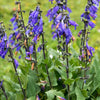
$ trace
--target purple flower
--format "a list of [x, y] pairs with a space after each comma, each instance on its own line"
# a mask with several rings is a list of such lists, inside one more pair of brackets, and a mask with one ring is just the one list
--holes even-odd
[[18, 68], [19, 64], [17, 60], [15, 58], [14, 61], [16, 69]]
[[[68, 19], [70, 19], [69, 14], [72, 12], [70, 8], [66, 7], [67, 0], [65, 0], [65, 3], [61, 3], [64, 1], [56, 0], [57, 4], [55, 5], [56, 6], [49, 10], [48, 11], [46, 16], [50, 19], [48, 20], [51, 21], [53, 20], [53, 25], [52, 23], [51, 29], [54, 29], [55, 27], [55, 31], [51, 33], [53, 34], [53, 39], [54, 39], [59, 36], [60, 39], [62, 36], [66, 38], [66, 45], [70, 42], [72, 35], [72, 34], [69, 28], [70, 25], [73, 25], [75, 28], [75, 30], [78, 25], [77, 23], [71, 20]], [[68, 14], [64, 14], [61, 12], [65, 10], [66, 10], [70, 13]]]
[[10, 23], [11, 21], [13, 23], [16, 19], [16, 17], [14, 15], [12, 19], [11, 17]]
[[69, 20], [69, 23], [75, 27], [75, 29], [76, 31], [76, 27], [79, 25], [77, 23], [71, 20]]
[[53, 38], [54, 40], [57, 36], [57, 33], [55, 32], [51, 33], [53, 34]]
[[1, 81], [0, 82], [0, 89], [3, 83], [3, 80]]
[[8, 51], [8, 49], [6, 49], [6, 50], [2, 52], [1, 56], [4, 60], [5, 58], [5, 57]]
[[87, 55], [88, 53], [89, 57], [93, 56], [93, 52], [95, 52], [95, 49], [92, 47], [88, 46], [88, 43], [86, 43], [87, 51]]
[[80, 16], [83, 17], [88, 20], [90, 20], [90, 17], [88, 13], [86, 13], [88, 12], [84, 13]]
[[41, 51], [42, 47], [40, 45], [37, 50], [39, 53]]
[[61, 100], [67, 100], [65, 98], [58, 96], [57, 97]]
[[13, 25], [13, 30], [16, 31], [14, 30], [18, 29], [17, 22], [14, 22]]
[[37, 34], [33, 39], [34, 43], [37, 43]]
[[33, 49], [34, 49], [32, 44], [29, 48], [29, 51], [31, 55], [33, 53]]
[[28, 37], [29, 32], [30, 34], [30, 29], [28, 29], [25, 33]]
[[36, 99], [36, 100], [40, 100], [39, 96], [37, 94]]
[[91, 21], [88, 22], [88, 23], [91, 28], [91, 29], [95, 27], [96, 25]]
[[7, 35], [5, 34], [2, 38], [2, 40], [0, 42], [0, 56], [4, 59], [8, 51], [9, 45], [7, 39]]
[[21, 46], [18, 46], [16, 49], [17, 53], [21, 48]]
[[97, 14], [90, 13], [89, 15], [94, 19], [92, 20], [95, 20], [97, 16]]
[[82, 33], [82, 29], [78, 34], [79, 38]]
[[[28, 23], [32, 29], [32, 31], [34, 34], [34, 38], [33, 39], [34, 43], [37, 43], [38, 37], [39, 36], [42, 34], [43, 30], [43, 21], [41, 16], [41, 12], [39, 6], [37, 6], [35, 11], [32, 11], [30, 14]], [[30, 30], [27, 30], [26, 33], [28, 34]]]
[[68, 10], [69, 14], [72, 12], [70, 8], [68, 6], [67, 8], [67, 12]]
[[52, 3], [53, 3], [54, 0], [48, 0]]
[[19, 56], [19, 59], [21, 59], [21, 56]]

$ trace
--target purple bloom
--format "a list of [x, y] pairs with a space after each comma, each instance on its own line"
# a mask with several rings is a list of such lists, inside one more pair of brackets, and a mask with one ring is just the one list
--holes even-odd
[[15, 15], [12, 19], [11, 17], [10, 23], [11, 21], [13, 23], [16, 19]]
[[3, 80], [1, 81], [0, 82], [0, 89], [3, 83]]
[[9, 45], [7, 39], [7, 35], [5, 34], [2, 38], [2, 40], [0, 42], [0, 56], [4, 59], [8, 51]]
[[89, 21], [88, 23], [91, 28], [91, 29], [95, 27], [96, 26], [93, 22]]
[[6, 49], [6, 50], [2, 52], [1, 56], [4, 60], [5, 58], [5, 57], [8, 51], [8, 49]]
[[[72, 12], [70, 8], [66, 7], [67, 0], [64, 1], [66, 2], [62, 4], [63, 1], [57, 0], [56, 0], [57, 4], [58, 5], [54, 5], [56, 6], [49, 10], [48, 11], [46, 16], [50, 19], [48, 20], [51, 21], [53, 20], [53, 25], [52, 23], [51, 29], [54, 29], [55, 27], [55, 31], [51, 33], [53, 34], [53, 38], [54, 39], [59, 36], [60, 39], [62, 36], [66, 38], [66, 45], [70, 42], [72, 35], [72, 34], [69, 28], [70, 25], [73, 25], [75, 28], [75, 30], [78, 25], [77, 23], [71, 20], [68, 19], [70, 19], [69, 14]], [[66, 10], [70, 13], [68, 14], [64, 14], [61, 12], [65, 10]]]
[[58, 22], [61, 20], [62, 16], [61, 12], [60, 14], [57, 15], [56, 20]]
[[13, 30], [16, 31], [14, 30], [18, 29], [17, 22], [14, 22], [13, 25]]
[[30, 54], [34, 53], [33, 52], [33, 46], [32, 44], [29, 48]]
[[95, 52], [95, 49], [92, 47], [88, 46], [88, 43], [86, 43], [87, 51], [87, 55], [88, 53], [89, 57], [93, 56], [93, 52]]
[[21, 59], [21, 56], [19, 56], [19, 59]]
[[34, 43], [37, 43], [37, 34], [33, 39]]
[[90, 13], [89, 15], [94, 19], [92, 20], [95, 20], [97, 16], [97, 14]]
[[39, 53], [41, 51], [42, 47], [40, 45], [37, 50]]
[[53, 3], [54, 0], [48, 0], [52, 3]]
[[21, 48], [21, 46], [18, 46], [16, 49], [16, 51], [19, 51]]
[[98, 8], [96, 6], [92, 5], [89, 9], [91, 13], [95, 14], [97, 12]]
[[68, 10], [69, 14], [72, 12], [70, 8], [68, 6], [67, 8], [67, 12]]
[[54, 40], [57, 36], [57, 33], [53, 32], [53, 38]]
[[28, 37], [29, 32], [30, 34], [30, 29], [28, 29], [25, 33]]
[[80, 16], [83, 17], [88, 20], [90, 20], [90, 17], [88, 13], [86, 13], [88, 12], [84, 13]]
[[57, 97], [61, 100], [67, 100], [65, 98], [58, 96]]
[[71, 20], [69, 20], [69, 23], [75, 27], [75, 29], [76, 31], [76, 27], [79, 25], [77, 23]]
[[82, 33], [82, 29], [78, 34], [79, 38]]
[[36, 100], [40, 100], [39, 96], [37, 94], [36, 99]]
[[16, 69], [18, 68], [19, 64], [17, 60], [15, 58], [14, 61]]

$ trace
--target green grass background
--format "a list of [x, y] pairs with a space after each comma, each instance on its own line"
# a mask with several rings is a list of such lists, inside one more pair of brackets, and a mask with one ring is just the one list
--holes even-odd
[[[26, 11], [27, 12], [23, 13], [24, 18], [25, 22], [26, 25], [28, 21], [29, 12], [31, 9], [34, 10], [38, 4], [39, 2], [40, 7], [43, 12], [42, 14], [44, 21], [45, 25], [44, 23], [45, 38], [48, 42], [48, 46], [51, 48], [56, 48], [57, 42], [57, 41], [52, 39], [51, 23], [48, 22], [48, 18], [45, 16], [47, 12], [50, 8], [54, 6], [54, 4], [52, 4], [49, 2], [48, 1], [50, 0], [21, 0], [22, 2], [22, 9]], [[80, 15], [83, 13], [87, 2], [87, 0], [68, 0], [68, 7], [70, 7], [72, 11], [71, 16], [70, 14], [71, 20], [73, 20], [77, 22], [79, 26], [78, 25], [77, 30], [74, 30], [74, 27], [71, 27], [72, 33], [75, 36], [76, 40], [74, 43], [73, 41], [73, 46], [78, 53], [79, 51], [79, 49], [77, 45], [76, 45], [77, 40], [79, 42], [80, 37], [77, 37], [78, 32], [83, 28], [83, 23], [81, 21]], [[18, 7], [15, 4], [15, 0], [0, 0], [0, 21], [3, 21], [6, 27], [6, 32], [9, 36], [10, 32], [11, 31], [7, 31], [9, 26], [9, 20], [12, 18], [13, 14], [13, 10], [11, 9]], [[94, 47], [96, 49], [95, 53], [98, 54], [100, 54], [96, 52], [100, 50], [100, 10], [99, 8], [97, 15], [99, 16], [96, 19], [96, 27], [92, 30], [91, 30], [89, 42], [90, 46]], [[4, 60], [0, 58], [0, 77], [1, 79], [3, 75], [7, 73], [12, 69], [11, 64], [9, 64], [7, 60], [8, 59]]]

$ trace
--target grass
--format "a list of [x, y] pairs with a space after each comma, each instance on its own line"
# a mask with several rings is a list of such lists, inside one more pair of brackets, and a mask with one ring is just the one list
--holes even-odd
[[[22, 9], [26, 11], [27, 12], [23, 13], [24, 18], [25, 22], [25, 24], [27, 24], [29, 13], [29, 12], [32, 8], [33, 11], [39, 2], [40, 8], [41, 8], [43, 12], [42, 14], [44, 21], [45, 25], [44, 23], [44, 27], [45, 35], [46, 39], [48, 42], [49, 47], [55, 48], [57, 43], [55, 39], [54, 41], [52, 38], [51, 32], [52, 33], [50, 26], [52, 24], [48, 22], [48, 18], [45, 16], [47, 12], [50, 8], [54, 6], [54, 4], [52, 4], [49, 2], [48, 1], [50, 0], [29, 0], [31, 1], [27, 0], [21, 0], [22, 2]], [[71, 16], [70, 14], [71, 19], [77, 22], [79, 26], [78, 25], [77, 30], [74, 30], [74, 27], [71, 28], [72, 30], [73, 35], [76, 37], [76, 41], [74, 42], [73, 45], [75, 49], [75, 50], [79, 51], [79, 49], [76, 44], [76, 42], [77, 40], [79, 42], [80, 37], [77, 37], [78, 32], [83, 28], [83, 24], [82, 24], [80, 16], [84, 11], [87, 1], [88, 0], [68, 0], [68, 7], [70, 7], [72, 11]], [[0, 0], [0, 21], [3, 21], [6, 27], [6, 30], [8, 30], [9, 25], [9, 21], [12, 17], [13, 13], [13, 8], [14, 8], [17, 6], [13, 3], [16, 1], [12, 0]], [[89, 43], [89, 44], [95, 48], [96, 48], [96, 54], [100, 49], [99, 45], [100, 43], [100, 36], [99, 38], [100, 32], [100, 9], [97, 14], [98, 16], [98, 17], [95, 22], [96, 22], [96, 26], [95, 29], [91, 30], [90, 38]], [[4, 60], [0, 58], [0, 77], [2, 77], [2, 75], [7, 73], [11, 68], [10, 66], [12, 66], [6, 61], [8, 60]], [[6, 32], [9, 36], [10, 32], [10, 31], [6, 31]]]

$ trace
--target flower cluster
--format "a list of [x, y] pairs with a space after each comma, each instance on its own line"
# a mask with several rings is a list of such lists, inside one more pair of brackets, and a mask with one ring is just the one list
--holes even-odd
[[[22, 35], [19, 29], [21, 27], [18, 25], [21, 25], [21, 21], [19, 19], [18, 14], [18, 10], [13, 16], [10, 21], [12, 23], [13, 27], [13, 29], [11, 30], [14, 32], [10, 34], [8, 38], [7, 37], [6, 33], [5, 32], [5, 28], [3, 28], [3, 26], [0, 22], [0, 56], [4, 59], [6, 55], [10, 49], [14, 50], [14, 47], [16, 49], [15, 54], [16, 55], [21, 48], [22, 44], [21, 41], [18, 40], [22, 40]], [[13, 59], [16, 67], [16, 69], [19, 65], [19, 64], [17, 60], [13, 58], [12, 61]], [[16, 42], [17, 40], [17, 44]]]
[[[53, 19], [53, 23], [51, 27], [53, 30], [55, 27], [55, 31], [51, 34], [53, 34], [53, 38], [56, 38], [58, 35], [59, 37], [64, 36], [66, 39], [66, 43], [67, 45], [70, 41], [72, 37], [72, 35], [71, 31], [69, 27], [71, 25], [73, 25], [75, 28], [75, 30], [78, 25], [77, 23], [71, 20], [70, 19], [69, 13], [70, 14], [72, 12], [70, 8], [66, 7], [66, 0], [65, 2], [61, 0], [56, 0], [56, 4], [55, 7], [49, 10], [46, 16], [49, 17], [50, 20], [48, 21], [52, 21]], [[68, 14], [65, 12], [66, 10], [68, 13]], [[49, 0], [51, 1], [53, 0]]]
[[[83, 54], [79, 57], [80, 59], [81, 60], [85, 58], [86, 58], [87, 55], [88, 57], [88, 61], [91, 61], [91, 57], [93, 56], [92, 52], [94, 52], [94, 48], [93, 48], [89, 46], [88, 45], [88, 34], [90, 33], [89, 30], [89, 25], [92, 30], [96, 25], [90, 20], [95, 20], [97, 16], [97, 14], [96, 14], [98, 10], [99, 6], [99, 4], [100, 0], [88, 0], [88, 2], [86, 6], [85, 11], [81, 16], [81, 18], [84, 23], [84, 29], [79, 32], [78, 34], [79, 38], [81, 34], [82, 36], [81, 41], [83, 42], [81, 43], [82, 45], [81, 53], [82, 52], [81, 54]], [[86, 49], [88, 50], [85, 50]]]
[[7, 40], [7, 36], [5, 32], [5, 30], [2, 23], [0, 23], [0, 58], [1, 56], [4, 60], [6, 53], [7, 55], [8, 49], [8, 44], [7, 46], [8, 41]]
[[[33, 47], [35, 46], [33, 45], [37, 44], [37, 41], [39, 41], [40, 36], [43, 32], [43, 21], [41, 15], [42, 11], [40, 10], [39, 6], [37, 6], [35, 11], [30, 11], [28, 25], [28, 27], [25, 34], [27, 35], [25, 36], [29, 36], [34, 37], [32, 39], [32, 43], [30, 45], [28, 49], [28, 51], [26, 51], [26, 59], [28, 60], [32, 60], [32, 56], [30, 55], [32, 55], [34, 51], [35, 53], [37, 52], [33, 50], [37, 49]], [[40, 52], [42, 48], [40, 47], [42, 46], [39, 46], [37, 51], [39, 52]]]
[[34, 33], [34, 37], [33, 40], [36, 44], [38, 39], [39, 41], [39, 38], [43, 31], [43, 21], [41, 16], [41, 12], [42, 12], [39, 7], [40, 6], [37, 6], [35, 11], [32, 11], [30, 12], [28, 24], [29, 24], [32, 30], [31, 31], [30, 29], [26, 31], [26, 34], [30, 33], [30, 31], [33, 33]]
[[100, 0], [88, 0], [88, 3], [85, 9], [85, 11], [81, 16], [81, 17], [83, 21], [87, 21], [86, 26], [86, 27], [90, 26], [91, 28], [91, 29], [95, 27], [95, 24], [91, 21], [91, 17], [94, 21], [97, 16], [96, 12], [98, 11], [99, 5]]

